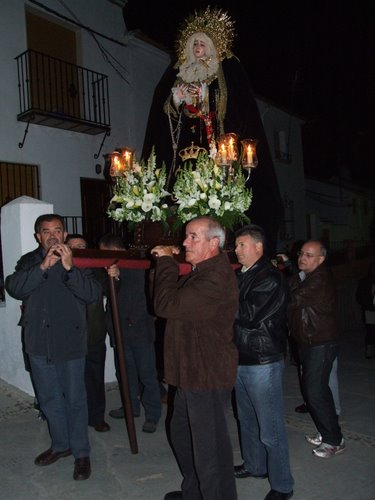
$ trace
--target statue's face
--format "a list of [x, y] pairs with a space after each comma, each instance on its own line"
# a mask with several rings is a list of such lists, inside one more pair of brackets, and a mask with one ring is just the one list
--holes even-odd
[[198, 39], [194, 39], [193, 48], [193, 53], [196, 58], [199, 59], [203, 58], [206, 54], [206, 44], [204, 41], [197, 38]]
[[211, 57], [217, 58], [217, 53], [212, 40], [203, 32], [196, 32], [188, 38], [184, 49], [185, 53], [186, 59], [191, 62], [192, 57], [196, 60]]

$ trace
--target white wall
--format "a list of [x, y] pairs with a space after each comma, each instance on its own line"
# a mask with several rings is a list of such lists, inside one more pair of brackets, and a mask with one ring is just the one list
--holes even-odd
[[306, 196], [307, 210], [309, 214], [314, 214], [315, 228], [315, 236], [318, 238], [322, 237], [322, 231], [328, 231], [330, 240], [334, 248], [346, 240], [353, 240], [358, 247], [366, 245], [371, 239], [370, 230], [374, 212], [374, 191], [371, 187], [365, 188], [346, 183], [338, 179], [334, 179], [329, 182], [324, 182], [311, 179], [306, 179]]
[[[124, 81], [106, 61], [91, 35], [84, 30], [81, 35], [82, 45], [81, 65], [85, 67], [108, 75], [112, 133], [107, 137], [99, 158], [95, 159], [94, 154], [98, 153], [103, 135], [94, 136], [37, 125], [30, 124], [23, 148], [17, 146], [22, 141], [27, 123], [18, 122], [16, 117], [19, 112], [17, 69], [15, 58], [27, 49], [25, 21], [25, 5], [36, 9], [35, 5], [23, 0], [2, 0], [0, 22], [0, 63], [2, 71], [0, 82], [0, 97], [2, 117], [0, 124], [0, 161], [39, 165], [41, 198], [53, 204], [56, 212], [66, 215], [81, 215], [80, 177], [98, 178], [94, 167], [98, 162], [104, 166], [103, 154], [123, 145], [132, 147], [141, 152], [146, 123], [154, 89], [169, 62], [168, 54], [131, 36], [127, 39], [121, 8], [105, 0], [95, 0], [94, 7], [88, 8], [87, 0], [64, 0], [81, 23], [127, 45], [121, 46], [97, 36], [99, 43], [111, 54], [128, 81]], [[43, 0], [45, 5], [70, 18], [71, 14], [56, 0]]]
[[[34, 235], [34, 222], [39, 215], [53, 212], [53, 205], [24, 196], [9, 203], [1, 208], [1, 225], [2, 249], [4, 268], [4, 277], [12, 273], [20, 256], [35, 249], [37, 245]], [[6, 301], [4, 306], [0, 308], [0, 378], [30, 394], [33, 393], [29, 375], [25, 368], [22, 354], [21, 335], [21, 329], [18, 325], [21, 313], [20, 309], [21, 303], [6, 294]]]
[[[260, 99], [257, 100], [258, 105], [274, 163], [281, 196], [289, 204], [284, 209], [284, 218], [292, 221], [286, 226], [293, 232], [292, 239], [306, 239], [306, 224], [305, 183], [303, 161], [303, 152], [301, 132], [302, 120], [286, 112], [279, 108], [275, 107]], [[289, 161], [284, 161], [276, 157], [276, 151], [279, 147], [278, 139], [280, 131], [285, 132], [284, 137], [289, 148]], [[289, 240], [278, 240], [279, 250], [283, 250]], [[257, 168], [261, 168], [260, 164]]]
[[[34, 235], [34, 224], [37, 217], [42, 214], [55, 212], [53, 205], [23, 195], [3, 206], [1, 210], [1, 221], [2, 251], [5, 277], [13, 273], [18, 260], [23, 255], [35, 249], [37, 245]], [[0, 378], [33, 396], [33, 390], [29, 374], [25, 369], [22, 352], [21, 329], [19, 325], [21, 301], [15, 300], [6, 293], [6, 302], [0, 308], [0, 354]], [[116, 382], [113, 352], [107, 341], [107, 357], [105, 371], [105, 382]]]

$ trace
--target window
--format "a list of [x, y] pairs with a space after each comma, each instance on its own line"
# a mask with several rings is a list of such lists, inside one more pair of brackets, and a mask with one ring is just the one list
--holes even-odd
[[[34, 165], [18, 164], [14, 163], [0, 162], [0, 207], [12, 200], [21, 196], [28, 196], [39, 199], [38, 166]], [[1, 244], [1, 238], [0, 240], [0, 303], [5, 300], [4, 289], [3, 287], [4, 283]]]
[[28, 196], [39, 199], [38, 166], [34, 165], [21, 164], [2, 162], [0, 162], [0, 207], [12, 200], [20, 196]]

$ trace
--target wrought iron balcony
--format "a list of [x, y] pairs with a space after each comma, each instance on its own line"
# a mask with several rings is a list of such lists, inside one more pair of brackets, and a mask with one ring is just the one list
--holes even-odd
[[16, 120], [62, 129], [94, 135], [110, 131], [110, 117], [108, 83], [108, 76], [32, 50], [28, 50], [15, 58], [17, 62], [18, 82], [20, 111]]

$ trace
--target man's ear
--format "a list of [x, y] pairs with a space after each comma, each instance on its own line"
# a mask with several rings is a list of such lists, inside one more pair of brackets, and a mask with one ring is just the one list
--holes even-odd
[[39, 233], [34, 233], [34, 236], [35, 238], [38, 243], [41, 243], [41, 238]]
[[255, 245], [257, 252], [258, 253], [263, 253], [263, 243], [261, 242], [256, 242]]
[[219, 245], [219, 239], [218, 237], [214, 237], [210, 240], [210, 244], [211, 248], [217, 248]]

